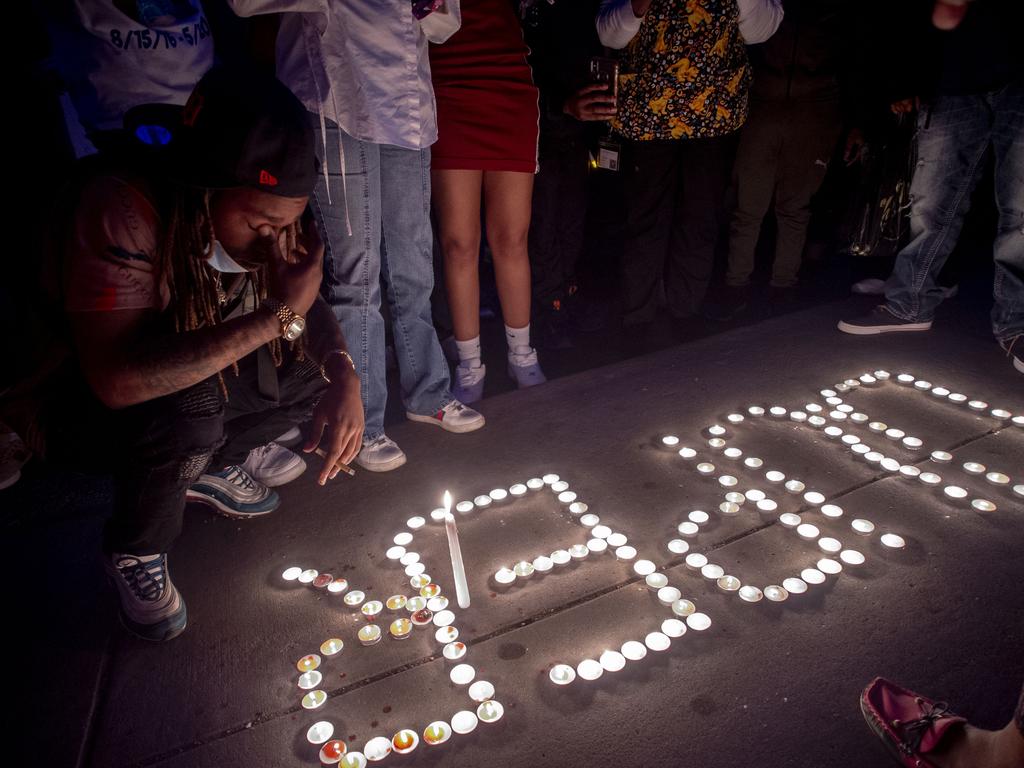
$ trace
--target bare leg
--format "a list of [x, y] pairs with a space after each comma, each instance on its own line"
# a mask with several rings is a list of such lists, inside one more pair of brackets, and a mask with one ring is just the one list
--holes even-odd
[[479, 286], [480, 211], [483, 172], [470, 170], [433, 170], [432, 175], [432, 203], [438, 224], [440, 241], [445, 264], [445, 279], [455, 338], [460, 341], [472, 339], [480, 335], [479, 310], [480, 297]]
[[989, 731], [967, 725], [946, 736], [940, 744], [940, 749], [928, 754], [928, 759], [941, 768], [1018, 768], [1024, 764], [1024, 735], [1012, 720], [1007, 726], [997, 731]]
[[533, 174], [518, 172], [486, 171], [483, 175], [487, 237], [493, 255], [497, 286], [505, 324], [511, 328], [522, 328], [530, 323], [531, 282], [527, 244], [531, 213]]

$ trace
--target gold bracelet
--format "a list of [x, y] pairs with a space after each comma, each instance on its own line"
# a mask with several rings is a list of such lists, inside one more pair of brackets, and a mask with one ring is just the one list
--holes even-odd
[[352, 368], [353, 372], [357, 372], [355, 363], [350, 353], [345, 350], [335, 349], [327, 353], [324, 357], [320, 367], [322, 376], [330, 384], [331, 380], [326, 371], [326, 362], [332, 355], [336, 354], [344, 356], [348, 361]]

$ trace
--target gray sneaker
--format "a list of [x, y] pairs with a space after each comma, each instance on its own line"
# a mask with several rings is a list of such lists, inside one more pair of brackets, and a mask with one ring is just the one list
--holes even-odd
[[218, 472], [207, 473], [200, 476], [190, 487], [187, 492], [187, 501], [203, 503], [224, 516], [239, 519], [246, 519], [267, 514], [274, 511], [280, 505], [280, 499], [277, 493], [263, 484], [253, 479], [241, 466], [231, 465]]
[[400, 447], [392, 440], [385, 435], [381, 436], [371, 441], [364, 443], [356, 459], [356, 463], [369, 471], [384, 472], [396, 469], [406, 463], [406, 456]]
[[116, 586], [120, 600], [120, 618], [126, 628], [142, 639], [159, 642], [169, 640], [181, 633], [187, 625], [187, 612], [185, 603], [169, 577], [166, 554], [140, 555], [115, 553], [104, 557], [104, 568], [109, 578]]

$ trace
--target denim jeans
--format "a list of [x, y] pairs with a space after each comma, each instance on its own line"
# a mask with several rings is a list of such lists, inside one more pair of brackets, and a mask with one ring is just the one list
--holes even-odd
[[995, 160], [994, 182], [998, 221], [993, 250], [995, 269], [992, 328], [997, 340], [1007, 343], [1024, 333], [1024, 84], [1012, 84], [996, 91], [977, 95], [941, 95], [918, 115], [918, 160], [911, 186], [911, 240], [900, 252], [886, 287], [887, 306], [900, 318], [912, 321], [931, 321], [944, 293], [935, 279], [958, 239], [985, 153], [991, 145]]
[[[341, 324], [360, 378], [365, 416], [364, 443], [383, 435], [387, 395], [384, 320], [381, 313], [381, 282], [383, 278], [391, 322], [405, 410], [422, 415], [435, 413], [451, 401], [449, 371], [432, 322], [430, 298], [433, 286], [433, 245], [430, 218], [430, 150], [412, 150], [357, 140], [329, 122], [327, 126], [327, 158], [319, 158], [328, 164], [331, 202], [322, 176], [310, 201], [326, 247], [322, 293]], [[345, 158], [345, 197], [339, 165], [338, 139], [342, 139]], [[323, 150], [318, 119], [314, 116], [318, 152]], [[346, 203], [352, 235], [346, 233]]]

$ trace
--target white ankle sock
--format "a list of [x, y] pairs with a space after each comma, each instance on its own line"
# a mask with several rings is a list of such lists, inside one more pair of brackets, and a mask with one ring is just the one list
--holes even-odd
[[468, 368], [478, 367], [481, 363], [481, 352], [480, 335], [464, 341], [455, 340], [459, 361], [459, 365]]
[[528, 354], [533, 351], [530, 342], [530, 326], [528, 323], [525, 327], [517, 329], [505, 325], [506, 337], [510, 355], [523, 355]]

